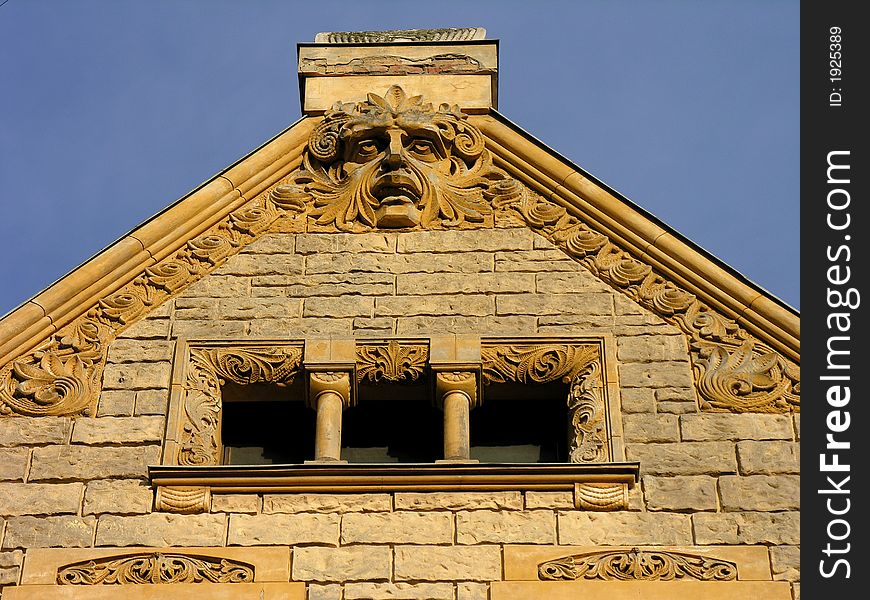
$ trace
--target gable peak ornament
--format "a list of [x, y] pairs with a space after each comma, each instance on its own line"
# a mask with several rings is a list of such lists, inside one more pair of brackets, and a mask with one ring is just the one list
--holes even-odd
[[333, 226], [342, 231], [363, 231], [371, 229], [446, 228], [485, 222], [493, 213], [493, 206], [523, 194], [521, 185], [493, 165], [491, 156], [485, 147], [483, 134], [470, 123], [457, 105], [442, 104], [436, 108], [419, 96], [408, 96], [400, 86], [392, 85], [383, 96], [370, 92], [364, 102], [335, 104], [310, 136], [301, 168], [287, 184], [278, 186], [272, 195], [305, 198], [310, 207], [308, 213], [320, 226]]

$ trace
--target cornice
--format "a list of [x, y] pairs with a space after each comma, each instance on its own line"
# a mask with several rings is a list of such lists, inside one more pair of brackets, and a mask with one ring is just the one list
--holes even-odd
[[527, 186], [606, 236], [640, 260], [726, 316], [735, 320], [758, 338], [796, 362], [800, 360], [800, 318], [798, 313], [762, 289], [753, 284], [664, 225], [560, 156], [495, 113], [491, 115], [472, 115], [468, 119], [483, 132], [494, 163]]

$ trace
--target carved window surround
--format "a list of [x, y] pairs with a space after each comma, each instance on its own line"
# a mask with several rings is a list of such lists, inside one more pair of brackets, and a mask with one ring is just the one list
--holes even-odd
[[[627, 490], [638, 480], [638, 463], [624, 463], [614, 345], [608, 336], [581, 337], [483, 338], [472, 336], [440, 336], [423, 339], [340, 339], [208, 341], [177, 341], [162, 466], [150, 468], [151, 482], [157, 487], [156, 510], [187, 513], [208, 511], [212, 492], [302, 491], [471, 490], [521, 489], [574, 491], [576, 507], [600, 511], [627, 507]], [[428, 376], [434, 400], [444, 411], [445, 460], [432, 464], [380, 465], [346, 464], [339, 460], [342, 408], [355, 404], [357, 382], [412, 381]], [[574, 434], [570, 443], [570, 462], [557, 464], [475, 464], [468, 456], [468, 411], [485, 400], [487, 384], [499, 383], [542, 384], [555, 381], [568, 383], [567, 411]], [[296, 381], [305, 381], [309, 405], [317, 411], [315, 461], [306, 465], [240, 466], [221, 465], [221, 387], [227, 382], [244, 385], [259, 383], [291, 385]]]

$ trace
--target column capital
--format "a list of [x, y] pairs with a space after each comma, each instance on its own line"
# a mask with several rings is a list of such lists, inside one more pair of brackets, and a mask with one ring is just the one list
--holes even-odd
[[308, 373], [308, 399], [309, 405], [313, 408], [317, 409], [317, 398], [323, 394], [329, 392], [335, 393], [341, 397], [342, 401], [342, 405], [345, 409], [355, 405], [356, 400], [353, 388], [354, 377], [352, 371], [316, 371]]
[[435, 373], [435, 403], [437, 407], [443, 410], [444, 400], [447, 395], [453, 393], [460, 393], [466, 396], [469, 401], [469, 408], [473, 408], [479, 406], [482, 401], [482, 395], [480, 391], [481, 380], [479, 371], [439, 371]]

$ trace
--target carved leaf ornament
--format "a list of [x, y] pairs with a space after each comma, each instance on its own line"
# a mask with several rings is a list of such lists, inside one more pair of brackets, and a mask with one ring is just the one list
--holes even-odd
[[[482, 134], [456, 106], [430, 104], [418, 96], [408, 97], [400, 86], [391, 86], [382, 97], [372, 92], [364, 102], [335, 104], [311, 134], [300, 167], [266, 192], [242, 206], [169, 257], [148, 268], [121, 289], [99, 300], [91, 309], [32, 350], [0, 369], [0, 413], [10, 415], [92, 415], [97, 399], [108, 345], [122, 330], [211, 271], [265, 232], [279, 216], [304, 219], [308, 231], [369, 231], [373, 229], [396, 229], [492, 227], [496, 214], [513, 214], [608, 284], [683, 331], [688, 338], [696, 384], [703, 410], [774, 413], [800, 410], [800, 367], [751, 335], [734, 321], [721, 315], [555, 203], [534, 194], [494, 164]], [[252, 378], [261, 365], [254, 359], [237, 367], [249, 370]], [[202, 414], [207, 413], [209, 383], [203, 380]]]
[[410, 382], [419, 380], [423, 373], [428, 360], [428, 347], [424, 345], [403, 345], [392, 339], [386, 346], [380, 345], [366, 345], [357, 347], [357, 377], [359, 381], [368, 380], [375, 383], [383, 381], [395, 382], [404, 381]]
[[540, 580], [571, 580], [668, 581], [687, 579], [706, 581], [734, 581], [737, 577], [737, 568], [734, 563], [709, 557], [674, 551], [648, 551], [635, 548], [630, 550], [606, 551], [575, 555], [545, 562], [539, 565], [538, 574]]
[[224, 558], [157, 552], [148, 552], [118, 557], [111, 557], [74, 563], [58, 569], [57, 583], [63, 585], [158, 584], [183, 583], [251, 583], [254, 579], [254, 566], [247, 563]]

